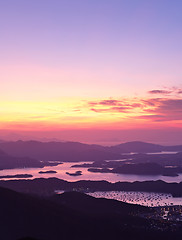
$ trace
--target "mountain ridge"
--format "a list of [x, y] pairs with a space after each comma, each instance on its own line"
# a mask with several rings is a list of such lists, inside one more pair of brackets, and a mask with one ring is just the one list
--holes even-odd
[[[52, 160], [71, 161], [69, 160], [77, 161], [76, 155], [79, 155], [80, 161], [105, 160], [115, 159], [119, 159], [121, 153], [131, 153], [133, 152], [142, 153], [152, 152], [151, 153], [166, 151], [176, 151], [174, 152], [182, 151], [182, 145], [167, 146], [139, 141], [135, 141], [123, 143], [113, 146], [105, 146], [94, 144], [89, 144], [77, 142], [50, 142], [28, 141], [23, 141], [19, 140], [14, 142], [0, 142], [0, 149], [7, 153], [11, 154], [18, 157], [27, 157], [27, 156], [41, 160]], [[88, 157], [89, 154], [92, 154], [92, 156]], [[92, 159], [95, 157], [97, 159]]]

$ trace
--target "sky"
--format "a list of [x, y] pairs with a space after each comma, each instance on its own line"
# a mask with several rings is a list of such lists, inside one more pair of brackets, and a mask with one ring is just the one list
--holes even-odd
[[114, 142], [138, 140], [169, 144], [182, 144], [182, 13], [182, 0], [55, 0], [33, 0], [29, 1], [19, 0], [0, 0], [0, 7], [0, 135], [0, 139], [15, 139], [24, 138], [72, 140], [86, 142], [102, 142], [108, 144]]

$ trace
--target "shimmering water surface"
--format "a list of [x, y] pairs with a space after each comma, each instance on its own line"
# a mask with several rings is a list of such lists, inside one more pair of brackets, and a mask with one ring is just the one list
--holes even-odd
[[[97, 173], [86, 171], [89, 169], [80, 167], [78, 168], [71, 168], [72, 165], [75, 165], [75, 162], [66, 162], [64, 163], [57, 166], [50, 166], [42, 168], [31, 168], [15, 169], [1, 170], [0, 175], [2, 175], [31, 174], [33, 177], [29, 179], [40, 178], [47, 178], [54, 177], [65, 180], [69, 181], [88, 180], [105, 180], [114, 183], [114, 182], [123, 181], [130, 182], [139, 181], [158, 180], [162, 180], [168, 182], [182, 182], [182, 174], [176, 177], [163, 176], [159, 175], [158, 176], [138, 175], [125, 174], [103, 173]], [[173, 198], [171, 194], [156, 193], [138, 192], [111, 191], [107, 192], [100, 192], [88, 193], [89, 195], [100, 198], [101, 197], [105, 198], [114, 199], [125, 202], [129, 203], [138, 204], [146, 206], [159, 206], [182, 205], [182, 198]], [[73, 173], [77, 171], [82, 171], [82, 176], [71, 176], [66, 174], [66, 172]], [[52, 169], [58, 173], [50, 174], [52, 173], [39, 174], [39, 171], [49, 171]], [[80, 164], [87, 163], [92, 163], [90, 162], [80, 162]], [[4, 180], [9, 180], [8, 178]]]
[[[158, 180], [162, 180], [168, 182], [181, 182], [182, 180], [182, 173], [178, 176], [174, 177], [157, 175], [151, 176], [153, 175], [139, 175], [125, 174], [103, 173], [96, 173], [87, 171], [88, 168], [81, 168], [83, 167], [75, 168], [71, 168], [71, 166], [77, 164], [90, 163], [92, 162], [83, 162], [79, 163], [71, 162], [66, 162], [57, 166], [50, 166], [42, 168], [31, 168], [15, 169], [1, 170], [0, 172], [0, 176], [5, 175], [27, 174], [29, 174], [33, 175], [33, 177], [29, 179], [40, 178], [46, 178], [55, 177], [61, 179], [67, 180], [67, 181], [88, 180], [104, 180], [114, 183], [112, 182], [125, 181], [130, 182], [139, 181]], [[82, 171], [82, 175], [80, 176], [71, 176], [66, 174], [66, 172], [74, 173], [76, 171]], [[53, 170], [58, 172], [53, 174], [52, 173], [40, 174], [39, 175], [39, 171], [50, 171], [48, 170]]]
[[178, 205], [182, 205], [182, 198], [173, 198], [171, 194], [157, 193], [137, 192], [133, 192], [115, 191], [112, 191], [108, 192], [100, 192], [88, 193], [88, 194], [97, 198], [104, 198], [113, 199], [129, 203], [142, 205], [145, 206], [155, 207], [156, 206], [167, 206]]

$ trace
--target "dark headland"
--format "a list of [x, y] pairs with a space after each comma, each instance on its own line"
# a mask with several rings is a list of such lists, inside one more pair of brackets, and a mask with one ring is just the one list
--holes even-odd
[[[167, 221], [162, 219], [160, 213], [165, 210], [151, 208], [105, 199], [99, 199], [83, 194], [88, 192], [103, 191], [131, 191], [165, 193], [169, 193], [176, 197], [182, 197], [182, 182], [178, 183], [168, 183], [163, 181], [125, 182], [89, 181], [83, 180], [71, 182], [56, 178], [38, 178], [36, 179], [0, 180], [0, 208], [1, 216], [0, 235], [3, 240], [31, 239], [35, 240], [52, 240], [93, 239], [97, 240], [118, 239], [118, 236], [125, 240], [145, 240], [158, 239], [162, 240], [181, 239], [182, 233], [182, 223], [174, 220]], [[34, 141], [19, 141], [15, 142], [0, 142], [0, 169], [31, 168], [41, 168], [61, 164], [61, 162], [75, 162], [74, 167], [87, 167], [91, 171], [106, 172], [132, 174], [154, 174], [173, 175], [181, 173], [182, 163], [182, 147], [178, 146], [166, 147], [159, 145], [137, 142], [122, 144], [111, 147], [107, 147], [70, 142], [66, 143], [56, 142], [43, 143]], [[174, 151], [174, 154], [159, 154], [151, 155], [147, 153], [157, 153], [164, 151]], [[38, 172], [43, 175], [47, 173], [57, 173], [53, 170], [47, 171], [42, 170]], [[18, 175], [9, 175], [1, 177], [6, 178], [18, 178]], [[73, 173], [67, 172], [71, 175], [81, 175], [80, 170]], [[55, 191], [67, 191], [60, 195], [55, 195]], [[83, 165], [79, 163], [81, 161], [89, 161], [89, 163]], [[19, 175], [21, 177], [31, 177], [27, 175]]]
[[30, 239], [51, 240], [56, 240], [60, 239], [65, 240], [79, 239], [83, 240], [87, 239], [89, 240], [94, 239], [98, 240], [103, 239], [117, 239], [119, 235], [126, 240], [130, 240], [134, 239], [138, 240], [167, 239], [181, 239], [182, 230], [182, 224], [158, 220], [154, 218], [143, 217], [146, 216], [155, 216], [155, 210], [147, 207], [119, 202], [115, 200], [103, 199], [99, 199], [77, 192], [69, 192], [59, 195], [55, 195], [43, 197], [34, 196], [20, 193], [4, 188], [0, 188], [1, 235], [1, 239], [6, 240]]
[[35, 194], [42, 195], [49, 195], [53, 194], [56, 190], [71, 191], [76, 189], [78, 191], [84, 192], [107, 191], [135, 191], [148, 192], [165, 193], [169, 193], [173, 195], [173, 197], [182, 197], [182, 182], [178, 183], [167, 183], [160, 180], [156, 181], [132, 182], [120, 182], [112, 183], [105, 181], [97, 181], [83, 180], [72, 182], [70, 182], [56, 178], [47, 178], [49, 179], [41, 178], [31, 179], [23, 180], [24, 179], [18, 180], [7, 180], [9, 181], [0, 180], [0, 186], [14, 190], [19, 192]]

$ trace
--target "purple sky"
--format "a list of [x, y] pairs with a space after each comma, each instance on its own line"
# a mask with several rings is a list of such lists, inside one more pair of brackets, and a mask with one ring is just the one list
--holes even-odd
[[[173, 128], [173, 136], [177, 128], [182, 132], [182, 43], [182, 0], [176, 0], [61, 0], [8, 0], [0, 2], [0, 28], [1, 32], [0, 45], [0, 99], [1, 103], [0, 130], [14, 132], [38, 130], [36, 132], [45, 131], [65, 130], [70, 131], [85, 128], [89, 130], [129, 130], [133, 129], [133, 138], [145, 138], [145, 132], [141, 136], [136, 133], [137, 129], [161, 129], [165, 128], [166, 132]], [[105, 102], [112, 99], [115, 103], [106, 106]], [[153, 107], [149, 106], [149, 102], [153, 102]], [[149, 140], [152, 133], [147, 135]], [[114, 132], [111, 137], [116, 138]], [[90, 107], [90, 103], [96, 104]], [[126, 109], [131, 111], [121, 111]]]

